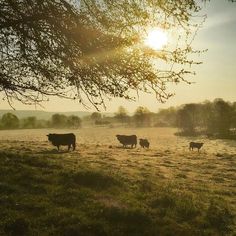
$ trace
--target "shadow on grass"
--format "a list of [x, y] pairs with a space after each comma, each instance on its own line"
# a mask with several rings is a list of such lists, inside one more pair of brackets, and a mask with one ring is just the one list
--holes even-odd
[[119, 149], [126, 149], [130, 150], [131, 148], [131, 150], [136, 148], [137, 147], [125, 146], [127, 147], [121, 146], [114, 146], [114, 148]]
[[72, 151], [64, 150], [59, 150], [59, 151], [56, 149], [53, 149], [49, 150], [43, 150], [35, 153], [38, 154], [62, 154], [69, 153]]
[[62, 184], [71, 186], [72, 185], [79, 185], [85, 187], [92, 188], [98, 190], [105, 190], [112, 187], [121, 185], [121, 182], [116, 178], [110, 175], [103, 172], [104, 171], [90, 170], [81, 170], [83, 171], [75, 172], [65, 172], [61, 173], [61, 182]]

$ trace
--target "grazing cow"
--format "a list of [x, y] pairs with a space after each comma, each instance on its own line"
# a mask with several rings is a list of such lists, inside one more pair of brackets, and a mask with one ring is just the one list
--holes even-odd
[[116, 135], [116, 136], [119, 141], [123, 146], [124, 147], [128, 146], [126, 145], [131, 145], [131, 147], [132, 149], [134, 145], [136, 148], [137, 142], [137, 136], [135, 135]]
[[139, 143], [142, 148], [146, 148], [144, 147], [149, 148], [150, 143], [149, 142], [147, 139], [139, 139]]
[[204, 143], [190, 142], [189, 145], [189, 149], [192, 150], [195, 148], [199, 149], [198, 150], [198, 153], [201, 147], [202, 147]]
[[73, 146], [73, 150], [75, 150], [76, 142], [76, 136], [72, 133], [69, 133], [65, 134], [48, 134], [47, 137], [48, 135], [48, 140], [55, 146], [57, 146], [59, 152], [59, 149], [60, 145], [68, 145], [68, 152], [70, 149], [71, 145]]

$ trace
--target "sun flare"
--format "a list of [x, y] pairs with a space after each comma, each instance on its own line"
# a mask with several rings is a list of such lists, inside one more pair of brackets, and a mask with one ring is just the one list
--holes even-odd
[[147, 46], [155, 50], [160, 50], [166, 45], [168, 41], [168, 37], [166, 32], [163, 29], [157, 28], [149, 31], [146, 38], [144, 42], [146, 46]]

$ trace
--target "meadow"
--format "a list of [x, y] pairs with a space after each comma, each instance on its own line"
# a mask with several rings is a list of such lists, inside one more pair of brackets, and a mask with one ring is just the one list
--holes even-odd
[[[211, 139], [203, 137], [190, 138], [175, 136], [176, 129], [170, 128], [157, 128], [89, 127], [76, 130], [48, 130], [44, 129], [34, 130], [0, 130], [0, 235], [59, 235], [72, 236], [76, 235], [91, 236], [125, 236], [192, 235], [220, 235], [236, 235], [235, 217], [236, 211], [236, 141]], [[77, 146], [75, 151], [67, 152], [67, 147], [62, 147], [59, 153], [47, 140], [47, 133], [66, 133], [75, 132], [77, 139]], [[138, 145], [135, 149], [122, 148], [115, 136], [117, 134], [135, 134], [140, 138], [147, 138], [150, 142], [150, 149], [143, 149]], [[205, 143], [199, 154], [196, 150], [189, 152], [188, 145], [190, 141], [200, 141]]]

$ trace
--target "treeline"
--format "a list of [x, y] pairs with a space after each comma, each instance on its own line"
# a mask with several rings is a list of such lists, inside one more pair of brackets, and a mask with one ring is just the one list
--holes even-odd
[[111, 124], [118, 122], [126, 126], [145, 127], [175, 127], [179, 128], [179, 132], [175, 133], [178, 135], [192, 136], [201, 135], [206, 135], [210, 137], [223, 138], [236, 138], [236, 102], [231, 103], [227, 102], [222, 99], [215, 99], [213, 102], [207, 101], [200, 103], [185, 104], [178, 107], [173, 107], [166, 109], [162, 109], [156, 113], [150, 111], [144, 107], [138, 107], [132, 115], [128, 115], [127, 111], [122, 105], [114, 115], [114, 117], [106, 118], [108, 117], [103, 117], [98, 113], [94, 113], [93, 117], [96, 124], [110, 123]]
[[99, 112], [94, 112], [89, 115], [82, 118], [74, 115], [67, 116], [62, 114], [55, 114], [48, 120], [38, 120], [35, 116], [20, 119], [15, 115], [11, 113], [4, 114], [0, 120], [0, 129], [33, 128], [79, 128], [82, 126], [107, 126], [112, 127], [118, 125], [128, 127], [178, 127], [179, 129], [178, 135], [195, 135], [204, 134], [210, 136], [224, 138], [232, 137], [235, 138], [236, 134], [236, 102], [233, 103], [227, 102], [222, 99], [215, 99], [213, 102], [207, 101], [200, 103], [185, 104], [178, 107], [173, 107], [166, 109], [161, 109], [156, 113], [152, 112], [145, 107], [138, 107], [133, 114], [129, 114], [124, 107], [120, 106], [113, 116], [106, 116]]
[[138, 107], [134, 113], [133, 115], [129, 115], [129, 114], [126, 109], [122, 106], [119, 106], [117, 113], [116, 111], [112, 117], [108, 117], [101, 114], [102, 113], [96, 112], [92, 113], [91, 116], [84, 117], [83, 122], [88, 122], [91, 124], [98, 125], [96, 126], [103, 125], [110, 125], [110, 126], [119, 124], [125, 126], [129, 126], [146, 127], [153, 126], [153, 118], [155, 114], [155, 113], [151, 112], [145, 107]]
[[81, 127], [81, 125], [82, 121], [80, 117], [74, 115], [68, 116], [66, 116], [62, 114], [53, 114], [50, 120], [38, 120], [37, 117], [33, 116], [28, 117], [21, 119], [20, 119], [15, 115], [11, 113], [4, 113], [0, 120], [0, 129], [26, 129], [47, 128], [77, 128]]
[[[99, 112], [94, 112], [89, 115], [82, 118], [74, 115], [68, 116], [61, 114], [56, 114], [52, 115], [51, 119], [47, 120], [39, 120], [34, 116], [27, 117], [23, 119], [20, 119], [15, 115], [11, 113], [6, 113], [1, 117], [0, 122], [0, 129], [12, 129], [25, 128], [29, 129], [40, 128], [78, 128], [83, 125], [88, 126], [111, 126], [116, 125], [131, 126], [140, 127], [163, 126], [171, 126], [174, 124], [169, 119], [164, 122], [157, 119], [159, 113], [154, 113], [150, 111], [145, 107], [138, 107], [134, 113], [131, 116], [123, 106], [119, 107], [117, 112], [115, 112], [113, 116], [107, 116]], [[160, 112], [165, 114], [165, 118], [167, 117], [166, 112]]]
[[183, 105], [179, 108], [176, 113], [176, 125], [180, 130], [179, 134], [186, 135], [194, 135], [205, 134], [210, 137], [229, 138], [231, 137], [236, 138], [236, 102], [233, 103], [227, 102], [222, 99], [216, 99], [212, 102], [207, 101], [199, 104], [192, 103]]

